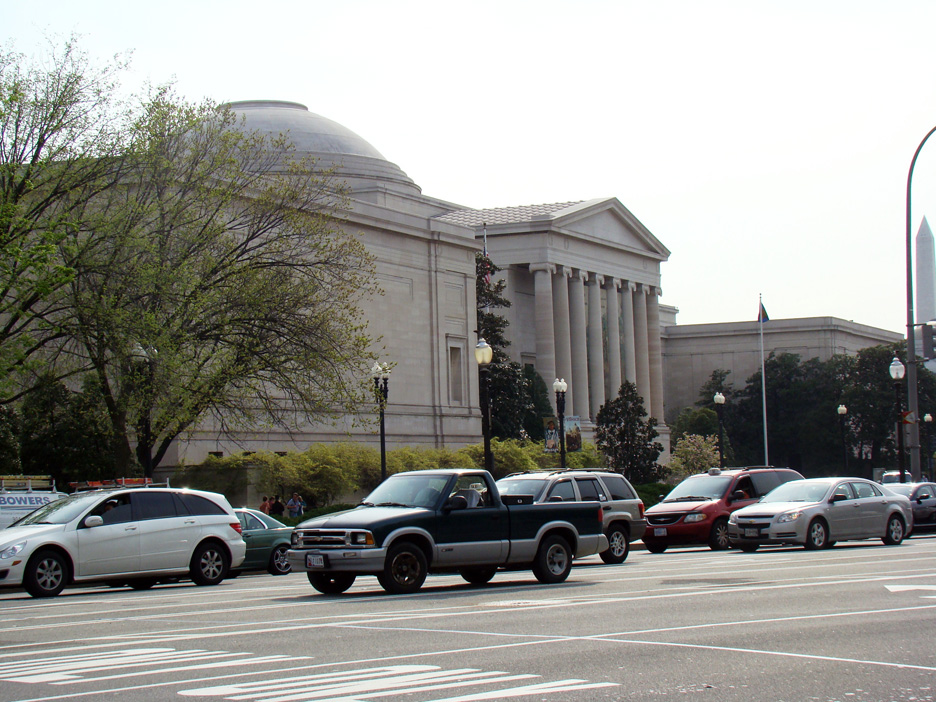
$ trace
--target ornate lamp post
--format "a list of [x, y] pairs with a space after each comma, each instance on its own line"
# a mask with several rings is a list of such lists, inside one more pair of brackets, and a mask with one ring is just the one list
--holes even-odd
[[904, 377], [906, 369], [897, 357], [894, 357], [889, 367], [889, 373], [894, 381], [897, 422], [898, 462], [900, 473], [900, 482], [905, 484], [906, 478], [904, 451], [904, 433], [900, 387], [901, 381]]
[[489, 366], [493, 357], [493, 349], [482, 337], [475, 348], [475, 358], [479, 368], [479, 377], [481, 388], [482, 429], [484, 445], [484, 463], [486, 471], [493, 472], [493, 458], [490, 446], [491, 432], [489, 386]]
[[568, 383], [562, 379], [556, 378], [552, 386], [556, 396], [556, 406], [559, 425], [560, 466], [564, 470], [566, 467], [566, 456], [565, 433], [564, 418], [566, 395], [568, 387]]
[[385, 420], [385, 411], [388, 395], [388, 381], [391, 368], [389, 363], [382, 363], [376, 362], [371, 370], [374, 385], [375, 397], [378, 405], [379, 415], [380, 446], [381, 460], [381, 483], [386, 479], [386, 443]]
[[844, 404], [840, 404], [836, 409], [840, 419], [840, 426], [843, 449], [843, 459], [844, 473], [848, 475], [848, 450], [846, 438], [846, 422], [847, 408]]
[[726, 398], [720, 391], [714, 395], [713, 400], [715, 407], [718, 420], [718, 427], [719, 431], [718, 438], [719, 462], [720, 468], [724, 469], [726, 465], [724, 447], [723, 410]]

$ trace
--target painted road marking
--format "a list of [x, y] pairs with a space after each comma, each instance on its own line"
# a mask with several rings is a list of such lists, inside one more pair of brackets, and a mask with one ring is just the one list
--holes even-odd
[[[447, 670], [437, 666], [425, 665], [397, 665], [300, 676], [270, 681], [263, 681], [181, 690], [179, 694], [185, 696], [211, 696], [240, 701], [259, 700], [266, 702], [309, 702], [326, 699], [330, 701], [359, 702], [409, 694], [423, 695], [427, 693], [528, 680], [541, 677], [529, 674], [510, 674], [503, 671], [485, 671], [469, 668]], [[577, 679], [564, 680], [473, 692], [455, 697], [431, 698], [432, 702], [463, 702], [525, 696], [532, 696], [609, 687], [619, 687], [618, 683], [593, 683]]]

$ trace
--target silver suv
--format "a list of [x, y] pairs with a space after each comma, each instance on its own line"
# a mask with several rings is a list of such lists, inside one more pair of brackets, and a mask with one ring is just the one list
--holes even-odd
[[631, 542], [643, 537], [646, 527], [643, 503], [627, 480], [620, 474], [609, 470], [595, 469], [565, 469], [528, 471], [511, 474], [496, 482], [501, 495], [533, 495], [533, 503], [556, 501], [597, 501], [601, 503], [604, 514], [604, 531], [609, 543], [609, 548], [599, 554], [603, 561], [610, 564], [622, 563], [628, 556]]

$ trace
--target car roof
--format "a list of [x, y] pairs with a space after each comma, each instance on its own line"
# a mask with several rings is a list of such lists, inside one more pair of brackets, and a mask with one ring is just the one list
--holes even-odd
[[616, 475], [620, 477], [625, 477], [616, 471], [608, 469], [596, 468], [568, 468], [564, 469], [537, 469], [512, 473], [499, 480], [515, 478], [534, 478], [547, 479], [559, 475], [570, 475], [595, 474]]

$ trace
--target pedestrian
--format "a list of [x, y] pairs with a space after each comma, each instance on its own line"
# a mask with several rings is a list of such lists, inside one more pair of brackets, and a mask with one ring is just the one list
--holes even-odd
[[294, 518], [299, 517], [303, 514], [306, 508], [306, 504], [302, 497], [296, 492], [294, 492], [290, 500], [286, 503], [286, 507], [289, 511], [289, 515]]
[[285, 507], [280, 500], [279, 496], [275, 496], [269, 508], [269, 514], [272, 516], [281, 517], [285, 511]]
[[270, 514], [270, 502], [268, 496], [264, 495], [261, 503], [258, 510], [266, 514]]

